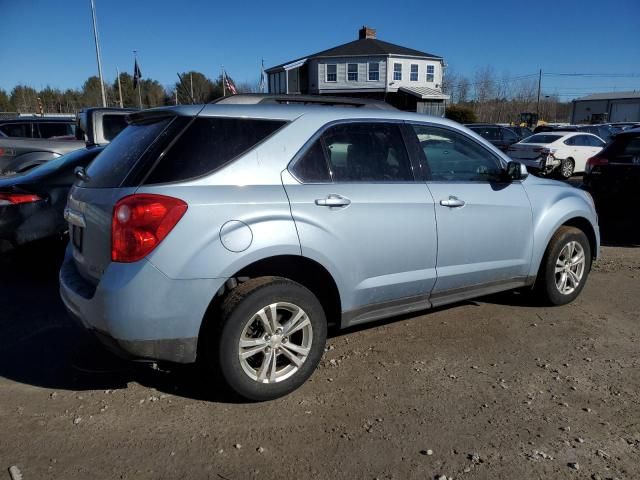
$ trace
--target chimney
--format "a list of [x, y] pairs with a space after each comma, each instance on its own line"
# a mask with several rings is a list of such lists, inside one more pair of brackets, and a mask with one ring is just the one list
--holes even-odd
[[359, 31], [359, 39], [375, 39], [376, 37], [376, 30], [368, 27], [367, 26], [363, 26]]

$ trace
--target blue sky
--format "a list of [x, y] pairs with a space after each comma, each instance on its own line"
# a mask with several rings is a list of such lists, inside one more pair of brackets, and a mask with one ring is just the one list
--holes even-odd
[[[261, 57], [267, 67], [356, 39], [358, 28], [365, 24], [377, 29], [379, 39], [443, 56], [449, 66], [457, 72], [470, 75], [479, 67], [492, 65], [499, 76], [517, 76], [538, 72], [609, 74], [634, 74], [633, 78], [611, 77], [543, 77], [544, 93], [560, 93], [565, 99], [594, 91], [640, 89], [640, 0], [594, 1], [445, 1], [322, 1], [239, 2], [146, 0], [96, 0], [105, 79], [113, 81], [116, 67], [131, 74], [133, 67], [132, 49], [138, 50], [143, 76], [157, 79], [164, 85], [175, 83], [177, 71], [198, 70], [211, 77], [218, 76], [222, 64], [236, 82], [257, 82]], [[9, 90], [20, 82], [39, 88], [49, 85], [60, 88], [78, 87], [97, 71], [92, 33], [89, 0], [0, 0], [0, 87]]]

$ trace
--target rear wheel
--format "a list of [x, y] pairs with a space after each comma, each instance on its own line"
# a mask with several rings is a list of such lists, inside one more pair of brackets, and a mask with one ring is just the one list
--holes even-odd
[[217, 355], [211, 355], [223, 379], [233, 391], [245, 398], [258, 401], [269, 400], [288, 394], [303, 384], [311, 375], [317, 366], [323, 353], [326, 340], [327, 326], [323, 308], [315, 296], [302, 285], [287, 279], [276, 277], [260, 277], [243, 283], [230, 292], [221, 305], [218, 333], [213, 340]]
[[569, 179], [573, 174], [575, 167], [575, 163], [572, 158], [569, 158], [562, 160], [562, 161], [559, 167], [559, 174], [561, 178], [565, 179]]
[[591, 251], [589, 242], [584, 232], [574, 227], [562, 226], [553, 236], [546, 250], [536, 284], [537, 291], [542, 300], [553, 305], [563, 305], [571, 302], [577, 297], [585, 285], [591, 265]]

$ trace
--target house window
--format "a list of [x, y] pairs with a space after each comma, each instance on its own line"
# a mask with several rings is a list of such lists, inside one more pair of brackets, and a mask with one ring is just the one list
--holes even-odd
[[411, 64], [410, 80], [413, 81], [418, 81], [418, 64]]
[[348, 64], [348, 71], [347, 80], [350, 81], [358, 81], [358, 64]]
[[427, 66], [426, 81], [429, 82], [434, 82], [434, 78], [435, 68], [433, 65], [429, 65]]
[[394, 63], [394, 77], [393, 79], [397, 81], [401, 81], [402, 79], [402, 64], [400, 63]]
[[368, 80], [371, 81], [379, 81], [379, 63], [377, 62], [370, 62], [368, 65]]
[[337, 65], [335, 64], [327, 64], [326, 67], [326, 81], [329, 82], [336, 82], [337, 80]]

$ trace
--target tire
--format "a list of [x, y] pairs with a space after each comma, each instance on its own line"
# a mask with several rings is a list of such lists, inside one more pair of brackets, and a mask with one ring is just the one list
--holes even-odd
[[[327, 324], [324, 311], [319, 301], [307, 288], [293, 281], [279, 277], [260, 277], [244, 282], [227, 294], [221, 305], [217, 331], [208, 346], [211, 350], [204, 356], [217, 364], [212, 366], [232, 391], [246, 399], [254, 401], [270, 400], [286, 395], [300, 387], [314, 372], [324, 352], [327, 332]], [[276, 323], [273, 325], [272, 307], [276, 307]]]
[[[591, 248], [587, 237], [584, 232], [574, 227], [563, 226], [559, 228], [550, 241], [543, 258], [536, 282], [536, 293], [544, 303], [552, 305], [564, 305], [573, 301], [580, 293], [584, 287], [591, 267]], [[575, 259], [569, 266], [566, 262], [570, 251], [574, 251], [571, 258]], [[560, 267], [564, 270], [556, 272]], [[563, 278], [565, 283], [563, 287]]]
[[562, 161], [558, 169], [558, 174], [561, 178], [566, 180], [570, 178], [573, 174], [575, 167], [575, 161], [571, 158], [567, 158]]

